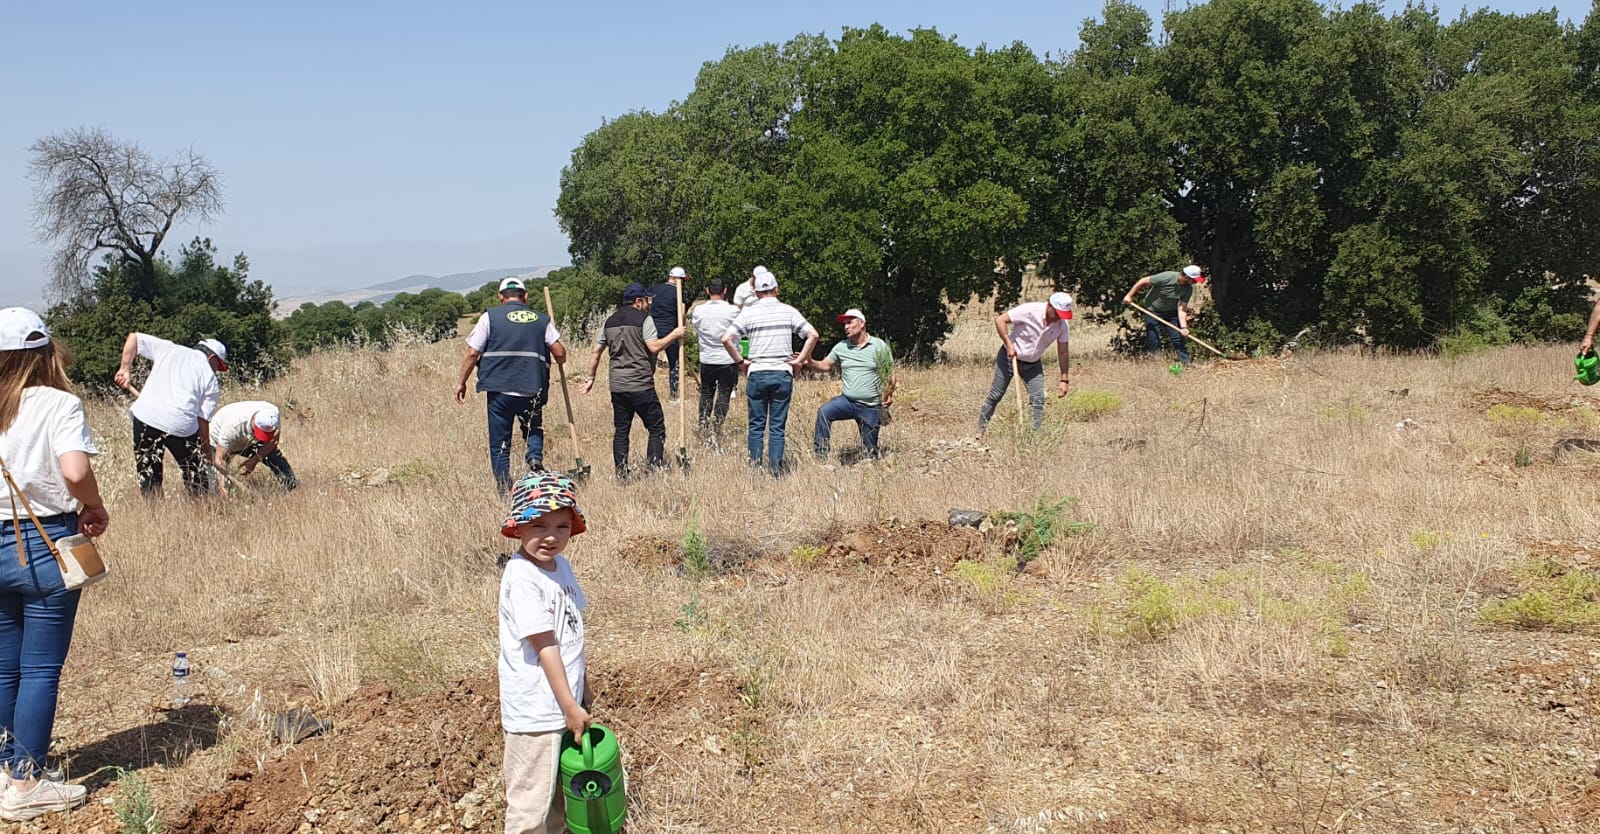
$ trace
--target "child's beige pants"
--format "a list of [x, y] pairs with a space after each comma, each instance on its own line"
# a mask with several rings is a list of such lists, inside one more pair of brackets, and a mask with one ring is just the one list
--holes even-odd
[[558, 730], [542, 733], [505, 733], [504, 744], [503, 772], [507, 802], [505, 834], [558, 834], [565, 830], [565, 803], [559, 784], [559, 748], [562, 732]]

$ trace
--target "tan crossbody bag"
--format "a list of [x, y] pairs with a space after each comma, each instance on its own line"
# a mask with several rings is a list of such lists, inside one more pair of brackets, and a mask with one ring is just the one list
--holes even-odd
[[109, 575], [109, 566], [100, 554], [92, 539], [80, 534], [74, 534], [63, 538], [58, 542], [52, 540], [35, 514], [25, 496], [17, 486], [4, 460], [0, 458], [0, 468], [10, 492], [14, 531], [17, 540], [19, 565], [25, 567], [29, 564], [16, 507], [16, 498], [21, 497], [24, 507], [51, 553], [59, 564], [66, 590], [75, 590], [93, 585]]

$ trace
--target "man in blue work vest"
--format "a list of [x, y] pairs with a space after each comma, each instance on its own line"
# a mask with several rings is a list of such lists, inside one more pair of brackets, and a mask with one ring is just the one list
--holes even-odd
[[502, 280], [498, 294], [500, 304], [481, 315], [467, 339], [467, 350], [462, 362], [455, 396], [458, 403], [465, 403], [467, 381], [476, 367], [478, 378], [476, 390], [487, 393], [487, 415], [490, 464], [500, 494], [508, 494], [512, 481], [509, 462], [513, 427], [520, 425], [529, 470], [543, 469], [543, 446], [542, 411], [548, 392], [550, 359], [565, 364], [566, 349], [552, 320], [527, 306], [525, 284], [517, 277]]

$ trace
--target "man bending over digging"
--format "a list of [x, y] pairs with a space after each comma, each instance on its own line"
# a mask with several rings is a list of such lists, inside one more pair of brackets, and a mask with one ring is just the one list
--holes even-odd
[[1012, 380], [1014, 360], [1028, 391], [1035, 431], [1041, 426], [1046, 395], [1044, 383], [1042, 357], [1051, 341], [1056, 345], [1060, 374], [1057, 396], [1066, 397], [1069, 386], [1069, 321], [1072, 317], [1073, 298], [1065, 292], [1055, 292], [1044, 302], [1032, 302], [1021, 304], [996, 317], [995, 326], [1002, 344], [996, 355], [994, 376], [990, 391], [980, 408], [978, 439], [982, 439], [995, 409], [1006, 393]]

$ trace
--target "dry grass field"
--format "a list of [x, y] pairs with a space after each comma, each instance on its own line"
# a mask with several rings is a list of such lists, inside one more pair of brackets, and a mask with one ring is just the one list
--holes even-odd
[[[1600, 831], [1600, 577], [1599, 456], [1552, 450], [1563, 437], [1600, 437], [1600, 396], [1571, 382], [1569, 348], [1512, 348], [1455, 360], [1328, 353], [1197, 366], [1175, 377], [1163, 363], [1114, 359], [1101, 329], [1077, 328], [1072, 401], [1051, 401], [1039, 435], [1018, 433], [1009, 396], [983, 445], [970, 442], [990, 371], [993, 335], [982, 312], [965, 314], [945, 365], [903, 369], [884, 461], [825, 469], [808, 461], [812, 418], [836, 381], [800, 382], [789, 428], [794, 474], [777, 481], [749, 469], [742, 457], [743, 403], [735, 400], [728, 453], [691, 446], [694, 468], [619, 485], [609, 474], [609, 403], [601, 391], [576, 402], [585, 458], [595, 468], [581, 495], [591, 528], [569, 551], [585, 590], [596, 719], [620, 732], [631, 777], [630, 832], [1509, 832]], [[498, 831], [494, 605], [502, 512], [487, 469], [482, 399], [451, 401], [458, 343], [312, 356], [258, 393], [287, 406], [285, 448], [305, 486], [284, 495], [263, 470], [230, 503], [138, 500], [122, 404], [93, 405], [116, 576], [85, 594], [56, 726], [66, 770], [96, 788], [85, 811], [20, 831], [133, 832], [143, 790], [167, 832]], [[270, 739], [271, 716], [292, 705], [333, 717], [334, 733], [287, 747]], [[200, 692], [189, 708], [164, 711], [171, 651], [190, 651]], [[566, 467], [573, 454], [557, 402], [546, 410], [549, 465]], [[947, 527], [951, 508], [1020, 514], [983, 532]], [[857, 446], [854, 427], [839, 426], [834, 459]]]

